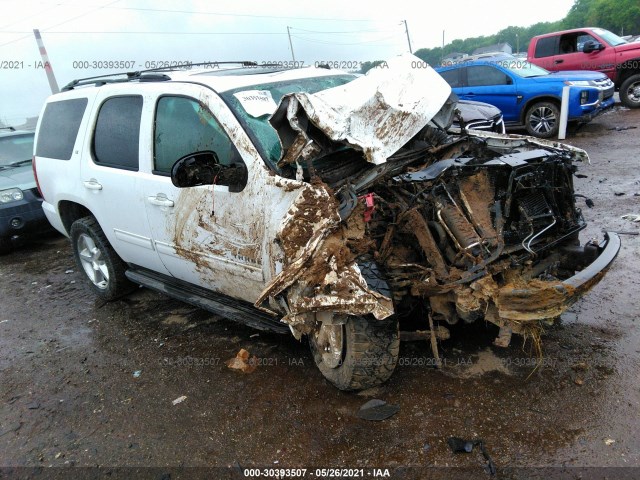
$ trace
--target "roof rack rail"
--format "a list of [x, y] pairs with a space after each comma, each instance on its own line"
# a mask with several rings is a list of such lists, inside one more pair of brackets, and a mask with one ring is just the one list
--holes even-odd
[[10, 131], [16, 131], [16, 129], [12, 126], [6, 126], [4, 127], [0, 127], [0, 130], [2, 130], [6, 129]]
[[219, 62], [211, 62], [187, 63], [179, 65], [163, 67], [130, 72], [124, 72], [108, 74], [78, 79], [73, 80], [62, 88], [62, 91], [68, 91], [80, 86], [91, 85], [100, 86], [112, 83], [122, 83], [134, 81], [145, 82], [166, 81], [171, 79], [168, 75], [160, 74], [163, 72], [167, 72], [179, 70], [188, 70], [194, 67], [202, 66], [221, 65], [240, 65], [244, 67], [254, 67], [259, 65], [255, 62], [249, 61], [221, 61]]

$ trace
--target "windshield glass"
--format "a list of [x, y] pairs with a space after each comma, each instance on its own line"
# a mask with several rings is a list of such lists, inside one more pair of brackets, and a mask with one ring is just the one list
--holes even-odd
[[607, 30], [601, 29], [594, 29], [593, 31], [597, 34], [611, 46], [616, 46], [628, 43], [628, 42], [617, 35]]
[[12, 163], [32, 159], [33, 153], [34, 134], [27, 134], [13, 135], [5, 137], [0, 137], [0, 166], [6, 166]]
[[232, 110], [265, 160], [274, 168], [281, 155], [281, 148], [278, 136], [275, 130], [268, 121], [269, 116], [274, 112], [283, 95], [298, 92], [314, 93], [327, 89], [345, 84], [357, 78], [355, 75], [345, 74], [297, 79], [286, 81], [248, 86], [224, 92], [220, 94], [227, 104]]

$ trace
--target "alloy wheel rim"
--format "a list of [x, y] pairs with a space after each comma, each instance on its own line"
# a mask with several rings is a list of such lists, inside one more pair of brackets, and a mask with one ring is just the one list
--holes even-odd
[[533, 111], [530, 117], [530, 122], [533, 130], [537, 133], [547, 133], [551, 131], [554, 127], [556, 123], [557, 119], [554, 113], [551, 108], [547, 107], [540, 107]]
[[94, 241], [89, 235], [82, 233], [79, 237], [77, 243], [79, 257], [83, 268], [86, 274], [94, 285], [101, 289], [107, 289], [109, 281], [109, 275], [107, 266], [101, 251], [96, 245]]
[[640, 81], [639, 81], [630, 85], [627, 91], [627, 96], [635, 102], [639, 102], [640, 100]]

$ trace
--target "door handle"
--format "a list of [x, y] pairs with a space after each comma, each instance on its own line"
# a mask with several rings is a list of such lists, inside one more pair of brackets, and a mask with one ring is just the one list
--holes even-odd
[[85, 187], [86, 188], [90, 190], [102, 190], [102, 185], [94, 179], [93, 178], [88, 181], [84, 181], [83, 183]]
[[564, 60], [562, 59], [556, 59], [555, 61], [554, 59], [554, 64], [559, 64], [564, 62]]
[[167, 196], [163, 194], [159, 194], [155, 196], [149, 196], [148, 198], [148, 202], [153, 205], [165, 207], [172, 207], [174, 206], [174, 202], [166, 197]]

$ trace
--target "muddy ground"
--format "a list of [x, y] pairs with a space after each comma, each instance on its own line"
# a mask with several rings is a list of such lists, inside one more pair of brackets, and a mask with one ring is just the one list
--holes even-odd
[[[481, 321], [467, 329], [452, 328], [452, 339], [440, 345], [446, 368], [436, 370], [427, 342], [403, 343], [396, 373], [382, 388], [357, 394], [340, 392], [326, 382], [316, 368], [306, 345], [289, 337], [259, 333], [145, 289], [113, 303], [103, 304], [88, 291], [65, 238], [52, 236], [26, 245], [0, 260], [0, 463], [0, 478], [93, 475], [103, 478], [142, 476], [159, 478], [243, 476], [243, 468], [308, 468], [303, 478], [317, 478], [316, 468], [349, 467], [370, 478], [388, 468], [391, 478], [488, 478], [480, 451], [455, 455], [447, 448], [448, 437], [481, 438], [498, 469], [498, 478], [640, 478], [640, 348], [637, 317], [640, 310], [640, 236], [622, 235], [622, 250], [606, 278], [544, 335], [544, 358], [537, 360], [529, 343], [516, 339], [507, 350], [490, 347], [496, 328]], [[640, 112], [618, 107], [568, 137], [568, 143], [587, 149], [593, 164], [581, 166], [575, 189], [595, 202], [593, 209], [578, 200], [590, 225], [582, 237], [600, 236], [603, 229], [638, 233], [640, 224], [620, 219], [626, 213], [640, 213], [640, 129], [612, 130], [640, 125]], [[358, 419], [356, 412], [369, 398], [378, 398], [401, 407], [398, 414], [380, 423]], [[259, 367], [249, 375], [230, 370], [224, 363], [243, 348], [259, 358]], [[105, 467], [101, 470], [33, 469], [50, 466]], [[195, 470], [187, 467], [232, 467], [215, 470]], [[590, 467], [636, 467], [603, 470]], [[187, 399], [175, 405], [171, 402], [183, 395]], [[115, 467], [158, 467], [135, 470]]]

